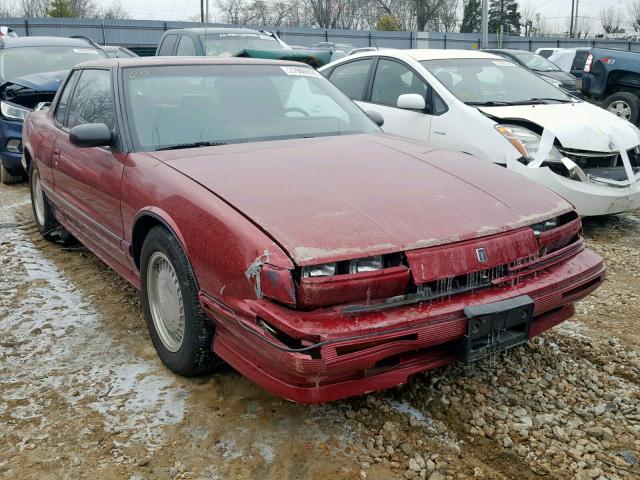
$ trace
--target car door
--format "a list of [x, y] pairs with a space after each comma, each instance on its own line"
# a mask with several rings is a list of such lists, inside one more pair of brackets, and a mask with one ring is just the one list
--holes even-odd
[[[362, 108], [366, 110], [373, 110], [381, 114], [384, 119], [383, 131], [423, 141], [429, 141], [430, 135], [430, 127], [432, 116], [432, 94], [431, 89], [424, 79], [416, 72], [402, 61], [383, 57], [378, 59], [372, 79], [370, 92], [366, 101], [361, 104]], [[410, 110], [398, 108], [397, 104], [399, 96], [405, 94], [417, 94], [424, 98], [426, 106], [424, 110]]]
[[70, 142], [69, 133], [72, 128], [79, 125], [94, 123], [105, 123], [112, 131], [116, 131], [113, 84], [111, 70], [95, 69], [82, 69], [69, 100], [66, 113], [62, 118], [58, 118], [60, 132], [56, 140], [53, 153], [53, 169], [54, 191], [62, 201], [68, 222], [77, 229], [80, 241], [92, 243], [92, 247], [110, 256], [124, 266], [130, 268], [128, 259], [120, 247], [123, 236], [123, 227], [120, 207], [121, 191], [121, 182], [126, 154], [120, 153], [116, 147], [95, 147], [81, 148]]

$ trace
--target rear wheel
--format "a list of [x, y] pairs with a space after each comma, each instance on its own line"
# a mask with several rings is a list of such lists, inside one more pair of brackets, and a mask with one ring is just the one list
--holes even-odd
[[29, 167], [29, 181], [32, 205], [36, 226], [43, 237], [48, 240], [55, 240], [56, 234], [62, 228], [54, 217], [53, 209], [50, 204], [43, 191], [38, 171], [32, 161]]
[[603, 108], [619, 117], [624, 119], [634, 124], [636, 124], [638, 120], [640, 112], [640, 102], [635, 94], [627, 92], [618, 92], [607, 97], [603, 102]]
[[0, 162], [0, 183], [5, 185], [12, 184], [20, 183], [23, 179], [22, 175], [11, 175]]
[[185, 253], [176, 238], [164, 227], [158, 226], [151, 229], [144, 242], [141, 254], [141, 282], [144, 312], [151, 338], [158, 355], [168, 368], [181, 375], [191, 376], [209, 372], [216, 364], [216, 357], [212, 350], [212, 343], [214, 335], [213, 327], [206, 318], [199, 301], [195, 277]]

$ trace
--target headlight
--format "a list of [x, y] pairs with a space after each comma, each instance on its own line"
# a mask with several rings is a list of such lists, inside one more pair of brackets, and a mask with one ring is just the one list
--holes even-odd
[[561, 88], [562, 86], [562, 82], [552, 78], [544, 76], [540, 77], [544, 79], [544, 80], [558, 88]]
[[[496, 130], [504, 136], [521, 154], [528, 163], [534, 160], [540, 145], [541, 136], [534, 132], [524, 127], [516, 125], [499, 124], [495, 126]], [[560, 162], [563, 157], [556, 147], [552, 148], [545, 160], [549, 162]]]
[[538, 236], [542, 233], [553, 229], [557, 227], [559, 223], [559, 218], [558, 217], [549, 219], [539, 223], [530, 226], [533, 230], [535, 235]]
[[326, 263], [328, 264], [323, 264], [311, 266], [306, 266], [302, 268], [302, 278], [312, 277], [316, 277], [331, 276], [335, 275], [337, 263]]
[[31, 110], [27, 108], [8, 103], [9, 102], [0, 101], [0, 110], [3, 117], [10, 119], [23, 120], [26, 118], [27, 114], [31, 112]]
[[369, 272], [382, 269], [383, 267], [383, 260], [382, 256], [373, 256], [349, 261], [349, 273], [358, 273]]

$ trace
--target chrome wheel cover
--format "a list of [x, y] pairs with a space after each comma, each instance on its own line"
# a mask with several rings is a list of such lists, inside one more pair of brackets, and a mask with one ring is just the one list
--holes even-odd
[[631, 116], [631, 108], [629, 104], [621, 100], [616, 100], [610, 104], [607, 108], [609, 112], [613, 113], [619, 117], [629, 120]]
[[38, 172], [34, 168], [33, 172], [32, 185], [32, 193], [34, 209], [37, 222], [40, 226], [44, 225], [45, 221], [45, 209], [44, 196], [39, 178]]
[[182, 345], [185, 333], [185, 320], [184, 305], [179, 283], [175, 270], [168, 257], [163, 252], [154, 252], [150, 258], [147, 270], [147, 292], [150, 310], [154, 325], [160, 339], [165, 347], [172, 352], [177, 352]]

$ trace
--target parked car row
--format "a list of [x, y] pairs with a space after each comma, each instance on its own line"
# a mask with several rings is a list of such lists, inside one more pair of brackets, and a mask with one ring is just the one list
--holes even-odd
[[[640, 207], [640, 131], [630, 123], [580, 99], [523, 63], [485, 51], [371, 49], [333, 58], [334, 47], [315, 50], [289, 47], [273, 34], [243, 29], [189, 29], [167, 31], [154, 58], [107, 58], [106, 51], [86, 39], [66, 39], [72, 51], [92, 58], [53, 75], [40, 70], [37, 76], [58, 79], [45, 94], [28, 93], [28, 74], [0, 85], [4, 114], [21, 108], [24, 125], [19, 150], [29, 181], [36, 226], [46, 239], [61, 241], [74, 236], [142, 293], [145, 317], [155, 349], [169, 369], [186, 376], [210, 371], [217, 356], [271, 392], [302, 403], [327, 401], [405, 383], [410, 375], [457, 361], [471, 362], [521, 344], [572, 316], [575, 302], [596, 289], [605, 279], [602, 258], [584, 247], [580, 216], [614, 213]], [[21, 93], [33, 102], [17, 104]]]

